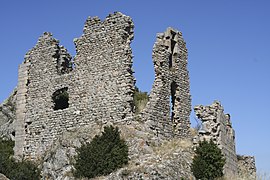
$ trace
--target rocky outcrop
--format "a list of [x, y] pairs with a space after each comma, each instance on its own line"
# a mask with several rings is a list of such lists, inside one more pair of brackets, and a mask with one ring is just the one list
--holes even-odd
[[0, 180], [9, 180], [6, 176], [0, 173]]
[[[98, 177], [95, 179], [105, 179], [110, 180], [129, 179], [178, 179], [182, 177], [186, 179], [193, 177], [190, 168], [192, 161], [193, 153], [191, 141], [186, 141], [178, 139], [173, 139], [170, 141], [153, 141], [154, 137], [151, 133], [147, 133], [147, 126], [141, 123], [135, 121], [130, 124], [122, 125], [124, 124], [113, 124], [118, 126], [121, 132], [121, 137], [125, 139], [129, 148], [129, 161], [128, 165], [107, 176], [102, 177]], [[55, 143], [52, 147], [46, 154], [43, 160], [42, 165], [43, 178], [48, 179], [73, 179], [72, 172], [73, 167], [71, 162], [74, 162], [74, 156], [76, 156], [76, 148], [81, 146], [82, 143], [89, 142], [96, 134], [100, 134], [104, 126], [96, 124], [92, 124], [90, 125], [72, 132], [67, 132], [60, 138]]]
[[0, 105], [0, 137], [6, 139], [10, 139], [14, 140], [15, 136], [14, 121], [16, 117], [16, 105], [17, 89], [15, 89], [7, 99], [1, 104]]

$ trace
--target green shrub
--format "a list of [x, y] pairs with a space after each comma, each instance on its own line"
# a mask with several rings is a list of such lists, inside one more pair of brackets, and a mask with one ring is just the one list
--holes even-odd
[[13, 161], [12, 165], [11, 163], [11, 169], [9, 174], [5, 176], [9, 177], [12, 180], [39, 180], [40, 178], [40, 171], [35, 164], [29, 161], [16, 162]]
[[13, 152], [14, 142], [10, 140], [6, 140], [0, 139], [0, 173], [4, 174], [8, 174], [9, 172], [12, 168], [10, 167], [11, 165], [12, 160], [11, 157], [13, 154]]
[[112, 126], [106, 126], [102, 135], [96, 135], [91, 142], [83, 145], [77, 149], [78, 155], [76, 158], [76, 162], [74, 165], [75, 171], [74, 173], [75, 177], [85, 177], [92, 178], [97, 176], [110, 174], [110, 173], [128, 163], [128, 147], [123, 139], [120, 138], [120, 134], [119, 129]]
[[212, 180], [223, 176], [223, 167], [225, 164], [225, 159], [221, 151], [218, 147], [211, 139], [209, 143], [208, 141], [205, 140], [201, 142], [200, 141], [199, 145], [195, 151], [195, 154], [191, 168], [191, 170], [196, 178], [196, 179], [207, 180]]
[[40, 170], [32, 163], [28, 161], [16, 162], [12, 157], [13, 153], [14, 142], [10, 140], [4, 140], [0, 139], [0, 173], [4, 174], [5, 175], [11, 180], [27, 180], [31, 179], [32, 180], [36, 180], [40, 179]]

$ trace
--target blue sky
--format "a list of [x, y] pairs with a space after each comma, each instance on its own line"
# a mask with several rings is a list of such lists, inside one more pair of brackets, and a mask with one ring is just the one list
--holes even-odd
[[[135, 25], [135, 37], [132, 43], [134, 62], [135, 76], [137, 80], [137, 86], [144, 91], [150, 91], [154, 78], [153, 66], [151, 57], [153, 45], [155, 41], [156, 33], [165, 31], [168, 25], [181, 31], [187, 44], [189, 54], [188, 58], [191, 85], [192, 105], [202, 104], [206, 105], [210, 104], [215, 100], [221, 101], [226, 113], [230, 113], [232, 122], [236, 132], [236, 149], [239, 154], [255, 155], [258, 171], [270, 173], [270, 119], [268, 115], [270, 111], [270, 34], [270, 1], [264, 0], [259, 1], [251, 0], [226, 1], [222, 0], [218, 1], [214, 0], [197, 1], [193, 0], [186, 1], [180, 0], [161, 1], [155, 0], [112, 1], [66, 0], [48, 0], [44, 1], [28, 0], [23, 1], [3, 0], [0, 4], [0, 59], [1, 63], [0, 70], [0, 102], [7, 98], [17, 83], [18, 66], [23, 60], [25, 53], [35, 45], [39, 36], [46, 31], [52, 32], [55, 38], [60, 40], [61, 44], [65, 46], [74, 57], [75, 49], [73, 39], [81, 36], [84, 22], [88, 16], [99, 16], [102, 20], [110, 13], [119, 11], [132, 17]], [[194, 122], [194, 116], [192, 112], [190, 121]]]

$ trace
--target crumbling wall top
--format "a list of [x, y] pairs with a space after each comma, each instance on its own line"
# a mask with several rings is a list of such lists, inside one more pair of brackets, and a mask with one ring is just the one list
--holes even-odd
[[232, 176], [230, 175], [237, 176], [237, 161], [235, 147], [235, 133], [231, 123], [229, 114], [224, 114], [224, 109], [219, 101], [214, 101], [213, 104], [207, 106], [199, 105], [194, 107], [195, 114], [202, 122], [202, 126], [197, 135], [194, 139], [194, 143], [196, 144], [200, 141], [213, 139], [212, 140], [216, 143], [223, 153], [226, 158], [226, 163], [224, 167], [224, 172], [226, 176]]
[[189, 116], [191, 111], [191, 101], [189, 85], [189, 77], [187, 67], [187, 53], [186, 44], [182, 36], [182, 33], [172, 28], [167, 28], [166, 32], [157, 34], [157, 39], [154, 45], [152, 56], [155, 70], [155, 80], [149, 96], [149, 101], [142, 113], [143, 114], [143, 118], [157, 136], [169, 138], [173, 137], [184, 138], [189, 138], [190, 134], [189, 130], [190, 126]]
[[[108, 122], [115, 123], [131, 121], [133, 114], [133, 106], [134, 80], [132, 68], [132, 52], [130, 46], [131, 41], [133, 38], [133, 23], [131, 18], [120, 13], [114, 13], [102, 21], [96, 17], [87, 19], [84, 28], [84, 34], [80, 37], [74, 40], [76, 48], [76, 55], [73, 59], [64, 47], [59, 44], [59, 41], [53, 38], [51, 33], [45, 32], [38, 40], [37, 44], [26, 54], [24, 63], [19, 70], [19, 81], [18, 89], [20, 100], [18, 108], [16, 134], [18, 134], [15, 145], [17, 153], [16, 155], [31, 159], [35, 159], [41, 157], [58, 137], [64, 132], [93, 123], [103, 124]], [[75, 64], [75, 70], [73, 67], [73, 61]]]
[[255, 157], [253, 156], [237, 155], [238, 165], [238, 174], [240, 178], [251, 180], [255, 180], [256, 178], [256, 172]]

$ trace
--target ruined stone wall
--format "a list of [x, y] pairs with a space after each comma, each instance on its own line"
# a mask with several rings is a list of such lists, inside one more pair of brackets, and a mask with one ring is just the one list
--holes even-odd
[[[17, 100], [15, 149], [15, 154], [18, 158], [35, 159], [39, 159], [50, 147], [53, 142], [65, 131], [70, 131], [81, 126], [88, 125], [92, 123], [120, 122], [130, 120], [133, 114], [133, 105], [134, 79], [132, 69], [132, 55], [130, 43], [133, 38], [133, 23], [131, 18], [120, 13], [110, 14], [103, 22], [96, 17], [87, 19], [84, 28], [84, 34], [75, 41], [77, 55], [74, 59], [74, 65], [71, 57], [63, 46], [60, 46], [58, 41], [52, 37], [51, 33], [44, 33], [39, 39], [35, 47], [26, 54], [24, 63], [19, 67], [18, 95]], [[65, 91], [68, 95], [68, 108], [54, 110], [55, 104], [53, 97], [54, 93]]]
[[169, 138], [173, 137], [186, 138], [191, 136], [189, 131], [190, 125], [189, 117], [191, 110], [191, 102], [189, 86], [189, 79], [187, 67], [187, 53], [186, 44], [183, 39], [181, 32], [175, 30], [169, 27], [165, 32], [157, 35], [157, 40], [154, 46], [152, 55], [155, 69], [155, 78], [152, 90], [149, 96], [149, 101], [141, 114], [143, 119], [157, 136], [164, 138]]
[[[44, 33], [39, 39], [37, 45], [26, 54], [24, 62], [19, 69], [18, 96], [17, 100], [18, 108], [16, 112], [16, 133], [15, 154], [17, 158], [39, 159], [49, 149], [51, 145], [63, 132], [76, 130], [76, 128], [95, 123], [104, 124], [108, 122], [117, 123], [131, 121], [134, 116], [134, 104], [133, 99], [135, 88], [135, 81], [132, 68], [132, 52], [130, 46], [133, 36], [133, 30], [134, 26], [131, 18], [120, 13], [110, 14], [103, 22], [98, 17], [88, 18], [85, 23], [82, 36], [74, 40], [76, 48], [76, 55], [74, 60], [64, 47], [60, 45], [58, 40], [54, 39], [51, 33]], [[155, 69], [155, 81], [149, 97], [149, 101], [140, 116], [156, 136], [163, 138], [170, 138], [174, 137], [183, 138], [190, 137], [190, 126], [189, 117], [191, 110], [191, 104], [187, 66], [187, 49], [181, 33], [169, 27], [166, 32], [158, 34], [157, 41], [154, 46], [153, 53], [153, 58]], [[62, 98], [66, 99], [63, 107], [59, 108], [59, 102], [64, 103]]]
[[215, 101], [212, 105], [208, 106], [195, 106], [194, 109], [196, 115], [202, 122], [202, 127], [199, 131], [198, 136], [194, 138], [195, 143], [204, 139], [208, 140], [212, 139], [218, 146], [222, 151], [226, 158], [226, 163], [224, 166], [224, 172], [226, 176], [232, 177], [232, 176], [236, 177], [237, 173], [237, 160], [235, 148], [235, 133], [232, 127], [229, 114], [224, 114], [224, 110], [219, 102]]
[[248, 180], [256, 180], [256, 174], [255, 157], [253, 156], [242, 156], [238, 155], [237, 157], [238, 163], [238, 174], [239, 178], [245, 179]]

